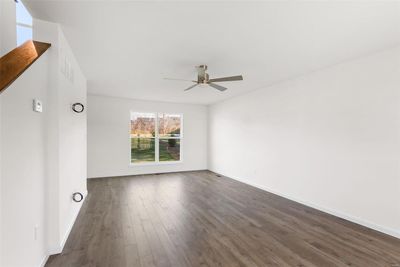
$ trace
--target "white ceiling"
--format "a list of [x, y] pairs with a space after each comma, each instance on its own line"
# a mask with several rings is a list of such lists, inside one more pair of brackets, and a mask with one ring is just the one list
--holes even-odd
[[[202, 2], [192, 1], [188, 2], [152, 1], [141, 2], [131, 1], [46, 1], [30, 0], [27, 4], [35, 17], [60, 23], [71, 46], [88, 80], [89, 93], [149, 100], [209, 104], [254, 90], [318, 69], [400, 44], [400, 3], [396, 1], [318, 1], [220, 2], [212, 1]], [[245, 81], [224, 83], [230, 90], [223, 92], [207, 87], [199, 87], [187, 92], [182, 91], [192, 83], [177, 81], [166, 81], [163, 77], [195, 79], [196, 74], [194, 65], [207, 64], [211, 78], [242, 74]]]

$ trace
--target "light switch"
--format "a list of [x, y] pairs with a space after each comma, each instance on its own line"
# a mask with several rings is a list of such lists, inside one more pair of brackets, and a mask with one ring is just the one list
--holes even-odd
[[37, 112], [41, 113], [43, 111], [42, 102], [40, 100], [36, 99], [34, 99], [33, 102], [33, 109], [36, 113]]

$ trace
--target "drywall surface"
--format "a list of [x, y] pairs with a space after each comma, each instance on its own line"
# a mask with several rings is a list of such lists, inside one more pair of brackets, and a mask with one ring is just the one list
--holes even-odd
[[[154, 173], [207, 169], [207, 107], [202, 105], [180, 104], [134, 100], [130, 99], [88, 95], [88, 178]], [[149, 112], [157, 112], [176, 113], [183, 114], [183, 129], [182, 152], [183, 162], [164, 165], [134, 166], [130, 164], [130, 111]]]
[[14, 0], [1, 0], [0, 3], [0, 56], [1, 56], [9, 52], [15, 48], [17, 43], [16, 30], [16, 15], [15, 4]]
[[[37, 98], [47, 104], [47, 88], [48, 77], [47, 66], [50, 61], [46, 52], [22, 75], [8, 88], [0, 94], [0, 216], [0, 266], [14, 267], [27, 266], [41, 266], [47, 255], [47, 249], [45, 237], [46, 224], [45, 219], [45, 164], [46, 160], [45, 143], [45, 123], [46, 112], [37, 113], [32, 110], [32, 99]], [[11, 0], [0, 1], [0, 32], [1, 46], [0, 55], [4, 55], [16, 47], [15, 2]]]
[[47, 171], [48, 175], [47, 210], [48, 231], [47, 235], [50, 254], [60, 253], [63, 247], [82, 204], [73, 202], [71, 197], [74, 192], [79, 192], [86, 194], [87, 165], [86, 160], [86, 112], [79, 114], [73, 112], [71, 107], [73, 103], [79, 102], [86, 105], [86, 80], [59, 25], [41, 20], [34, 20], [35, 25], [34, 34], [35, 39], [51, 43], [52, 47], [49, 87], [50, 111], [47, 122], [47, 138], [48, 158]]
[[[3, 244], [3, 239], [2, 228], [3, 230], [2, 223], [2, 165], [1, 154], [2, 149], [1, 142], [2, 124], [2, 118], [1, 114], [2, 104], [2, 98], [0, 93], [0, 265], [3, 261], [2, 262]], [[1, 9], [0, 11], [1, 13]]]
[[[75, 220], [80, 208], [80, 205], [72, 201], [71, 196], [74, 192], [80, 192], [85, 195], [87, 190], [86, 186], [87, 172], [87, 117], [85, 112], [79, 114], [72, 111], [72, 104], [79, 102], [86, 106], [86, 99], [87, 95], [86, 84], [86, 80], [64, 36], [63, 32], [59, 29], [59, 71], [60, 71], [58, 88], [59, 88], [58, 102], [59, 126], [59, 183], [60, 219], [60, 238], [62, 247], [66, 240]], [[66, 66], [62, 66], [67, 60]]]
[[[0, 131], [0, 177], [1, 253], [0, 266], [14, 267], [43, 266], [49, 254], [60, 253], [82, 204], [73, 202], [71, 198], [73, 192], [86, 193], [86, 113], [76, 114], [71, 109], [71, 105], [76, 102], [86, 103], [86, 81], [59, 26], [45, 21], [35, 21], [34, 36], [36, 40], [52, 43], [51, 48], [23, 73], [11, 86], [1, 94]], [[33, 112], [32, 104], [34, 98], [41, 100], [43, 104], [43, 113]]]
[[[3, 56], [4, 52], [3, 54], [3, 41], [2, 41], [4, 37], [3, 36], [3, 26], [0, 26], [0, 56]], [[4, 19], [3, 19], [4, 17], [3, 12], [4, 6], [3, 8], [4, 3], [2, 0], [0, 3], [0, 23], [1, 21], [0, 25], [3, 25], [4, 23]]]
[[390, 234], [400, 237], [400, 168], [400, 48], [396, 48], [328, 68], [211, 106], [209, 110], [209, 170], [231, 177], [321, 209]]
[[[2, 191], [1, 186], [2, 182], [1, 173], [2, 173], [1, 166], [1, 128], [2, 128], [1, 124], [1, 95], [0, 93], [0, 265], [2, 262], [2, 251], [3, 253], [2, 244], [3, 243], [1, 240], [3, 239], [2, 236], [2, 200], [1, 202], [2, 196]], [[2, 31], [0, 27], [0, 56], [2, 56], [3, 55], [2, 50], [3, 45], [2, 44], [2, 38], [3, 40]], [[1, 1], [0, 3], [0, 18], [4, 17], [3, 16], [2, 11], [3, 9], [3, 5]]]
[[[46, 162], [45, 121], [46, 116], [48, 72], [47, 74], [48, 54], [45, 53], [1, 95], [1, 204], [2, 222], [1, 226], [2, 260], [0, 266], [14, 267], [29, 266], [40, 266], [47, 253], [47, 249], [45, 237], [45, 217], [46, 173], [45, 166]], [[32, 102], [35, 98], [40, 99], [44, 106], [44, 113], [39, 113], [32, 111]]]
[[60, 164], [59, 157], [60, 151], [59, 144], [60, 140], [59, 131], [59, 112], [58, 97], [59, 93], [58, 86], [58, 81], [61, 75], [58, 68], [59, 52], [57, 48], [58, 38], [58, 25], [38, 20], [34, 20], [35, 28], [33, 34], [34, 38], [43, 41], [50, 42], [52, 46], [49, 51], [49, 65], [48, 98], [49, 100], [46, 108], [47, 112], [46, 115], [47, 119], [46, 128], [46, 150], [47, 154], [46, 175], [46, 200], [45, 204], [46, 212], [46, 236], [49, 254], [54, 254], [60, 250], [60, 230], [59, 201], [60, 189], [59, 172]]

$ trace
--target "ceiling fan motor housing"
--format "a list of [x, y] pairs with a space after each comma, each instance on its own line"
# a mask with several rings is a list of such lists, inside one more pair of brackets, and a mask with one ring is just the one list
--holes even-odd
[[201, 84], [207, 84], [209, 81], [209, 75], [206, 73], [204, 73], [204, 76], [202, 76], [198, 75], [198, 83]]
[[206, 72], [207, 68], [207, 65], [201, 65], [197, 67], [198, 73], [198, 83], [201, 84], [207, 84], [209, 80], [209, 76]]
[[208, 68], [207, 65], [200, 65], [196, 68], [201, 69], [203, 69], [205, 72]]

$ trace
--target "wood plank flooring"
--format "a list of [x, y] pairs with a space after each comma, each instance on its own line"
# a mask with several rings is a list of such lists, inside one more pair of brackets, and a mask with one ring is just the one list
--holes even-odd
[[89, 180], [88, 185], [89, 194], [83, 206], [62, 254], [50, 257], [46, 267], [61, 266], [66, 267], [99, 266], [121, 267], [130, 266], [230, 266], [313, 266], [317, 267], [334, 266], [381, 266], [400, 267], [400, 240], [338, 218], [225, 177], [220, 177], [208, 171], [96, 179]]

